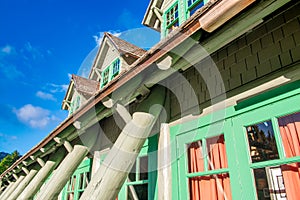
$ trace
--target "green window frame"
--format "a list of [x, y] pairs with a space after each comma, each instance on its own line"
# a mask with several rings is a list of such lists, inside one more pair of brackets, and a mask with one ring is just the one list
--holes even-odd
[[90, 180], [91, 173], [92, 159], [89, 158], [82, 161], [82, 162], [70, 178], [69, 182], [66, 185], [63, 190], [62, 196], [62, 200], [66, 200], [70, 199], [75, 200], [79, 200], [81, 196], [88, 184]]
[[113, 62], [102, 71], [101, 76], [101, 88], [102, 88], [108, 83], [115, 77], [120, 73], [121, 67], [121, 62], [120, 58], [116, 58]]
[[207, 2], [204, 0], [186, 0], [186, 15], [187, 15], [186, 17], [188, 18], [195, 13], [198, 9], [202, 7]]
[[110, 80], [110, 75], [109, 77], [110, 73], [110, 66], [107, 67], [102, 71], [101, 76], [102, 76], [101, 83], [101, 88], [103, 88]]
[[[157, 154], [156, 156], [157, 148], [157, 144], [158, 146], [157, 139], [158, 139], [157, 134], [153, 136], [149, 137], [145, 142], [136, 160], [136, 170], [131, 171], [131, 176], [135, 175], [135, 181], [130, 181], [127, 179], [123, 185], [119, 193], [118, 198], [120, 200], [130, 200], [128, 197], [128, 193], [130, 192], [130, 188], [128, 187], [139, 187], [140, 185], [140, 189], [143, 185], [147, 184], [147, 198], [145, 199], [157, 199]], [[147, 164], [148, 172], [146, 176], [144, 172], [141, 177], [141, 175], [139, 169], [141, 165], [140, 160], [146, 157], [147, 155], [148, 161], [148, 166]]]
[[165, 36], [172, 32], [172, 30], [180, 25], [181, 21], [180, 14], [180, 9], [181, 11], [179, 1], [176, 1], [174, 4], [167, 9], [163, 16], [164, 22], [163, 35]]
[[[232, 199], [259, 199], [260, 192], [265, 192], [265, 190], [260, 190], [258, 183], [257, 175], [260, 169], [264, 169], [271, 168], [272, 170], [287, 164], [294, 164], [300, 162], [300, 156], [287, 157], [285, 151], [278, 124], [278, 119], [285, 116], [300, 112], [300, 80], [286, 85], [243, 101], [239, 103], [235, 106], [226, 108], [215, 113], [200, 117], [199, 119], [170, 127], [171, 138], [172, 160], [177, 160], [172, 165], [172, 174], [173, 178], [172, 187], [172, 197], [176, 199], [189, 199], [188, 188], [188, 178], [195, 175], [207, 175], [210, 171], [206, 171], [193, 174], [188, 173], [188, 166], [186, 150], [186, 145], [193, 142], [213, 136], [215, 133], [209, 130], [221, 130], [215, 128], [221, 127], [222, 132], [216, 131], [224, 135], [226, 144], [226, 150], [228, 165], [228, 169], [219, 169], [219, 173], [229, 172]], [[256, 162], [252, 162], [247, 133], [247, 128], [256, 124], [262, 123], [269, 120], [272, 122], [272, 126], [276, 143], [279, 158], [264, 160]], [[222, 116], [223, 112], [224, 120], [213, 116]], [[176, 190], [181, 187], [180, 191]]]

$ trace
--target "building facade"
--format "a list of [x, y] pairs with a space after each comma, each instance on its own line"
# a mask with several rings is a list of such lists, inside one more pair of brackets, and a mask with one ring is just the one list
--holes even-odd
[[104, 37], [87, 80], [74, 74], [62, 106], [70, 113], [69, 117], [43, 140], [0, 176], [1, 182], [1, 199], [67, 199], [71, 200], [102, 199], [136, 200], [153, 199], [195, 199], [248, 199], [269, 200], [282, 199], [294, 200], [299, 199], [297, 192], [300, 186], [300, 3], [296, 1], [282, 0], [234, 0], [151, 0], [142, 24], [161, 32], [161, 41], [147, 52], [108, 33]]

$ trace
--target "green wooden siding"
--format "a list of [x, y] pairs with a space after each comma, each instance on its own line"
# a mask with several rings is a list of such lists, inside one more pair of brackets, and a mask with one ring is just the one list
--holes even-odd
[[[300, 162], [300, 156], [290, 158], [286, 158], [283, 147], [278, 125], [278, 118], [290, 114], [295, 113], [300, 111], [300, 82], [299, 81], [286, 85], [271, 91], [244, 101], [235, 106], [231, 107], [225, 109], [189, 122], [171, 127], [172, 160], [173, 160], [172, 166], [173, 184], [172, 182], [173, 192], [173, 199], [189, 199], [188, 177], [207, 175], [219, 173], [229, 172], [231, 189], [233, 199], [257, 199], [254, 176], [254, 169], [276, 166], [296, 162]], [[206, 138], [212, 137], [220, 134], [224, 135], [226, 148], [226, 152], [228, 163], [228, 168], [211, 171], [207, 171], [189, 174], [187, 161], [188, 161], [186, 145], [197, 140], [201, 140], [205, 141]], [[251, 159], [246, 129], [247, 126], [263, 122], [267, 120], [271, 120], [279, 156], [278, 159], [256, 162], [252, 162]]]

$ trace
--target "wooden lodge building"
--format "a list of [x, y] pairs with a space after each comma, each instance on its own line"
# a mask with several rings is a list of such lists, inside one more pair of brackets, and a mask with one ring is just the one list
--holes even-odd
[[69, 111], [69, 116], [43, 140], [22, 157], [0, 176], [0, 200], [51, 200], [55, 199], [66, 200], [151, 200], [155, 199], [162, 200], [228, 200], [280, 200], [284, 199], [295, 200], [300, 199], [300, 8], [300, 1], [293, 0], [151, 0], [143, 20], [143, 24], [161, 33], [161, 41], [149, 50], [146, 51], [110, 34], [106, 33], [100, 46], [88, 78], [73, 75], [61, 108]]

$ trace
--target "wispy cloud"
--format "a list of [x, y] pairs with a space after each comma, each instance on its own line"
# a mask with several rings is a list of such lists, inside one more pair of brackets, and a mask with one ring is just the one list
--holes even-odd
[[10, 45], [5, 45], [7, 46], [1, 47], [1, 51], [0, 49], [1, 53], [9, 55], [10, 54], [15, 53], [15, 48], [14, 47]]
[[33, 128], [43, 128], [47, 126], [50, 122], [59, 120], [53, 115], [50, 114], [52, 113], [48, 110], [37, 106], [30, 105], [32, 104], [29, 104], [25, 105], [19, 109], [13, 109], [13, 111], [16, 115], [19, 120], [20, 121], [25, 124], [28, 125]]
[[3, 141], [3, 139], [8, 140], [6, 139], [12, 140], [16, 140], [19, 138], [17, 136], [13, 135], [11, 135], [0, 133], [0, 139], [1, 137]]
[[36, 96], [42, 99], [46, 100], [57, 101], [57, 100], [52, 94], [43, 92], [42, 91], [38, 91], [36, 94]]
[[68, 85], [66, 84], [60, 84], [48, 83], [47, 86], [49, 87], [49, 91], [52, 93], [65, 92], [67, 91], [68, 87]]
[[33, 46], [30, 42], [26, 42], [23, 48], [22, 47], [20, 51], [22, 54], [24, 59], [27, 60], [31, 60], [29, 59], [35, 60], [35, 61], [39, 59], [43, 59], [45, 57], [43, 51], [39, 48], [35, 46]]
[[[100, 47], [103, 38], [104, 36], [104, 32], [99, 32], [98, 34], [93, 36], [94, 39], [98, 47], [99, 45]], [[122, 32], [112, 30], [108, 31], [106, 31], [117, 37], [120, 37], [121, 33]]]

